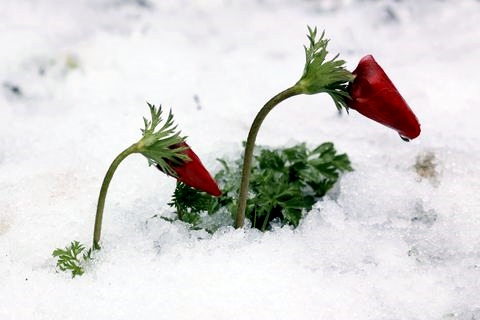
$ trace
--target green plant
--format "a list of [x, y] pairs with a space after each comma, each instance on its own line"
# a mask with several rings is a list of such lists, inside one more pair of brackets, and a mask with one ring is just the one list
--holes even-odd
[[58, 249], [54, 250], [52, 254], [57, 260], [57, 267], [62, 271], [71, 272], [73, 278], [77, 276], [83, 275], [85, 266], [86, 263], [92, 259], [92, 248], [86, 250], [85, 246], [77, 241], [72, 241], [71, 244], [63, 249]]
[[[246, 217], [252, 222], [252, 226], [263, 231], [267, 229], [272, 221], [277, 220], [281, 225], [288, 224], [296, 227], [303, 215], [311, 209], [314, 203], [322, 197], [332, 188], [339, 178], [341, 173], [351, 171], [351, 166], [347, 154], [338, 154], [335, 149], [333, 143], [328, 142], [320, 145], [312, 150], [308, 149], [304, 143], [287, 148], [270, 149], [264, 148], [258, 148], [257, 153], [253, 158], [246, 210]], [[200, 214], [206, 212], [211, 215], [222, 209], [231, 213], [235, 214], [241, 169], [241, 159], [230, 164], [225, 160], [220, 160], [223, 167], [215, 176], [223, 191], [221, 197], [215, 198], [179, 183], [169, 204], [176, 209], [179, 219], [196, 225], [200, 220]]]
[[[149, 165], [153, 165], [162, 172], [177, 179], [176, 180], [218, 196], [221, 192], [216, 183], [205, 168], [198, 157], [185, 141], [184, 137], [180, 136], [180, 132], [174, 124], [172, 111], [169, 112], [167, 119], [163, 122], [161, 105], [158, 109], [153, 105], [147, 103], [150, 111], [150, 120], [143, 118], [144, 126], [141, 139], [120, 153], [113, 161], [107, 171], [102, 183], [97, 204], [94, 228], [92, 249], [87, 250], [84, 260], [90, 259], [92, 250], [99, 250], [104, 207], [109, 186], [115, 172], [122, 161], [131, 154], [138, 153], [147, 158]], [[57, 258], [57, 265], [61, 271], [71, 271], [73, 277], [83, 274], [82, 262], [77, 256], [86, 249], [78, 241], [74, 241], [64, 249], [57, 249], [53, 251], [52, 255]]]
[[257, 135], [264, 120], [269, 113], [281, 102], [291, 97], [302, 94], [309, 94], [326, 93], [333, 99], [334, 103], [339, 111], [343, 108], [348, 109], [347, 106], [350, 96], [347, 90], [349, 82], [354, 81], [354, 75], [346, 69], [344, 60], [337, 60], [338, 54], [329, 60], [325, 60], [328, 54], [327, 47], [330, 40], [324, 38], [324, 31], [317, 40], [317, 28], [312, 29], [308, 26], [308, 33], [309, 46], [304, 46], [306, 60], [303, 72], [301, 78], [292, 86], [282, 91], [271, 98], [260, 110], [253, 121], [248, 134], [245, 146], [242, 170], [235, 221], [235, 226], [239, 228], [243, 227], [246, 214], [249, 183], [252, 167], [252, 159]]

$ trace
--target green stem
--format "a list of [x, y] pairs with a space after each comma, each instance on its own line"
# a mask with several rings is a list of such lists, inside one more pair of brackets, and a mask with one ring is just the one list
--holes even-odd
[[293, 96], [305, 93], [301, 86], [296, 85], [277, 94], [266, 103], [259, 112], [253, 122], [250, 128], [245, 147], [244, 158], [240, 188], [238, 199], [237, 210], [235, 224], [235, 228], [241, 228], [244, 226], [245, 214], [247, 200], [248, 188], [255, 142], [257, 135], [263, 121], [272, 109], [281, 102]]
[[108, 169], [106, 174], [103, 180], [98, 200], [95, 222], [93, 240], [93, 249], [96, 250], [100, 249], [99, 243], [101, 235], [102, 220], [106, 197], [109, 185], [116, 170], [120, 163], [130, 154], [138, 152], [139, 148], [137, 142], [126, 149], [117, 156], [113, 161]]
[[269, 208], [266, 215], [262, 225], [261, 230], [263, 233], [266, 229], [269, 221], [269, 217], [271, 212], [273, 208]]

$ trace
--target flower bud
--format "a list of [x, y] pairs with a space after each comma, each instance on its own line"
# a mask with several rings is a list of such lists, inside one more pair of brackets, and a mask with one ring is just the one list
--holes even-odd
[[[206, 192], [214, 196], [220, 196], [221, 192], [217, 184], [210, 174], [204, 166], [197, 155], [193, 151], [184, 141], [178, 145], [171, 146], [172, 148], [185, 147], [184, 154], [187, 155], [190, 160], [169, 163], [170, 167], [175, 173], [178, 180], [193, 188]], [[157, 167], [161, 170], [158, 164]]]
[[397, 131], [404, 140], [413, 139], [417, 137], [420, 133], [420, 125], [415, 115], [383, 70], [374, 59], [372, 55], [367, 55], [361, 59], [357, 67], [353, 72], [355, 78], [348, 86], [348, 91], [351, 97], [347, 103], [348, 107], [357, 111], [367, 117]]

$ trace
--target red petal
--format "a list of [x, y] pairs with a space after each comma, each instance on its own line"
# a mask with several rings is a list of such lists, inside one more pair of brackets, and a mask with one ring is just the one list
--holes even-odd
[[402, 136], [411, 139], [416, 138], [420, 133], [420, 125], [415, 115], [383, 70], [370, 54], [361, 59], [357, 67], [352, 73], [356, 76], [353, 82], [349, 84], [348, 90], [352, 98], [348, 103], [349, 107], [356, 110], [360, 113], [369, 118], [395, 130]]
[[221, 196], [221, 191], [216, 183], [210, 174], [203, 165], [199, 158], [193, 151], [185, 142], [180, 145], [189, 148], [184, 151], [191, 160], [178, 165], [172, 165], [172, 169], [176, 172], [178, 180], [194, 188], [208, 193], [214, 196]]

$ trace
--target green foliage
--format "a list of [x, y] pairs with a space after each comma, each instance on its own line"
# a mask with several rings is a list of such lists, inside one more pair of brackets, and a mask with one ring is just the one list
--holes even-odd
[[303, 93], [308, 94], [314, 94], [324, 92], [331, 96], [338, 110], [344, 108], [348, 111], [347, 101], [350, 97], [347, 90], [348, 83], [354, 79], [354, 75], [345, 68], [345, 60], [337, 60], [338, 54], [329, 60], [325, 60], [328, 53], [327, 48], [329, 40], [324, 38], [325, 34], [324, 30], [317, 40], [317, 28], [312, 29], [308, 27], [309, 34], [307, 36], [309, 40], [309, 46], [304, 46], [305, 50], [306, 60], [303, 75], [296, 85], [302, 88]]
[[92, 259], [92, 248], [86, 250], [85, 246], [77, 241], [73, 241], [70, 245], [62, 249], [57, 248], [57, 249], [53, 251], [52, 256], [57, 258], [57, 267], [62, 271], [66, 272], [70, 271], [72, 275], [72, 278], [83, 275], [84, 271], [85, 263]]
[[[289, 148], [271, 149], [260, 148], [254, 158], [249, 188], [249, 197], [247, 203], [246, 217], [251, 220], [253, 226], [263, 231], [269, 228], [271, 221], [279, 221], [282, 225], [288, 224], [296, 227], [303, 215], [311, 209], [314, 203], [326, 194], [334, 185], [342, 172], [353, 171], [347, 154], [337, 154], [333, 143], [326, 142], [311, 151], [303, 143]], [[213, 214], [224, 208], [234, 216], [242, 166], [242, 158], [230, 164], [225, 160], [220, 160], [223, 167], [215, 177], [222, 189], [222, 195], [217, 198], [212, 197], [182, 184], [178, 184], [170, 204], [176, 208], [179, 219], [195, 224], [199, 221], [199, 214], [203, 212]]]
[[201, 192], [183, 183], [178, 181], [173, 195], [171, 201], [167, 204], [175, 208], [179, 219], [196, 226], [199, 222], [200, 213], [204, 212], [215, 212], [218, 208], [216, 199], [205, 192]]

